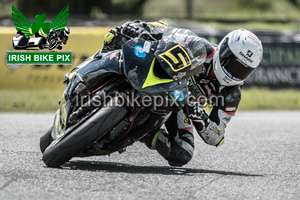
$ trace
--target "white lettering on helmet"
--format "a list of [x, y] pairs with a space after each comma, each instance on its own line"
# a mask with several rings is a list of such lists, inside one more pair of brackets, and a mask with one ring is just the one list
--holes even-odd
[[[243, 52], [240, 51], [239, 54], [248, 61], [252, 63], [253, 63], [253, 61], [250, 57], [249, 59], [248, 53], [250, 56], [250, 54], [248, 52], [246, 56]], [[247, 51], [249, 52], [251, 50]], [[252, 51], [251, 53], [253, 54]], [[252, 55], [251, 54], [251, 56], [252, 56]]]

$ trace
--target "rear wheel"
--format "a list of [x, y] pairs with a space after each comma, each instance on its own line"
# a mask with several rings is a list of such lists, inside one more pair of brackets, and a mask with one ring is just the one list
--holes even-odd
[[69, 134], [58, 139], [52, 142], [46, 149], [43, 154], [43, 160], [45, 164], [49, 167], [59, 167], [66, 162], [84, 150], [98, 139], [104, 135], [109, 131], [123, 119], [127, 114], [128, 110], [126, 106], [111, 106], [116, 104], [119, 99], [115, 97], [109, 102], [108, 106], [102, 108], [76, 129]]

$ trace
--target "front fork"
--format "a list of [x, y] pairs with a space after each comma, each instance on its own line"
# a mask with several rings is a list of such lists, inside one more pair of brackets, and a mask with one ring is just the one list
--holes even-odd
[[53, 125], [52, 128], [53, 126], [51, 133], [51, 137], [52, 135], [53, 140], [56, 140], [62, 132], [63, 132], [61, 127], [60, 124], [60, 109], [58, 109], [55, 114]]

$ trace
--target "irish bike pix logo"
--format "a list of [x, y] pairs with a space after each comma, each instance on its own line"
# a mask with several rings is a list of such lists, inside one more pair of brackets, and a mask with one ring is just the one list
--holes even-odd
[[[35, 15], [35, 21], [30, 23], [27, 19], [18, 8], [12, 6], [12, 17], [17, 33], [12, 39], [12, 43], [13, 47], [16, 51], [6, 51], [6, 64], [52, 64], [72, 64], [72, 51], [59, 51], [63, 49], [63, 45], [66, 45], [70, 34], [70, 29], [67, 25], [69, 18], [69, 6], [67, 6], [61, 10], [55, 18], [50, 22], [46, 22], [47, 18], [47, 14], [39, 14]], [[19, 51], [21, 50], [31, 50], [29, 51]]]

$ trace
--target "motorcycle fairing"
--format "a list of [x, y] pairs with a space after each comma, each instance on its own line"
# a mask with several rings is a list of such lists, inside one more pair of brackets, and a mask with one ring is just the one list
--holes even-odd
[[156, 58], [154, 57], [149, 70], [148, 74], [144, 83], [142, 87], [143, 88], [159, 84], [164, 83], [168, 83], [173, 81], [173, 79], [163, 79], [156, 76], [154, 72], [154, 67]]
[[98, 84], [101, 79], [107, 76], [112, 74], [116, 74], [120, 75], [122, 74], [119, 63], [120, 50], [115, 50], [117, 51], [112, 51], [107, 53], [103, 53], [95, 56], [92, 61], [87, 63], [86, 66], [82, 67], [77, 71], [79, 76], [80, 76], [85, 84], [89, 87], [93, 87]]
[[188, 79], [184, 79], [180, 81], [173, 80], [168, 76], [166, 74], [157, 61], [155, 57], [154, 52], [156, 49], [157, 45], [156, 41], [151, 43], [150, 51], [143, 57], [135, 56], [134, 49], [138, 45], [143, 47], [145, 42], [150, 42], [140, 38], [138, 39], [133, 39], [125, 43], [122, 47], [123, 54], [124, 58], [124, 73], [132, 87], [140, 93], [145, 94], [163, 94], [170, 93], [176, 89], [181, 90], [186, 96], [188, 92], [187, 87]]

